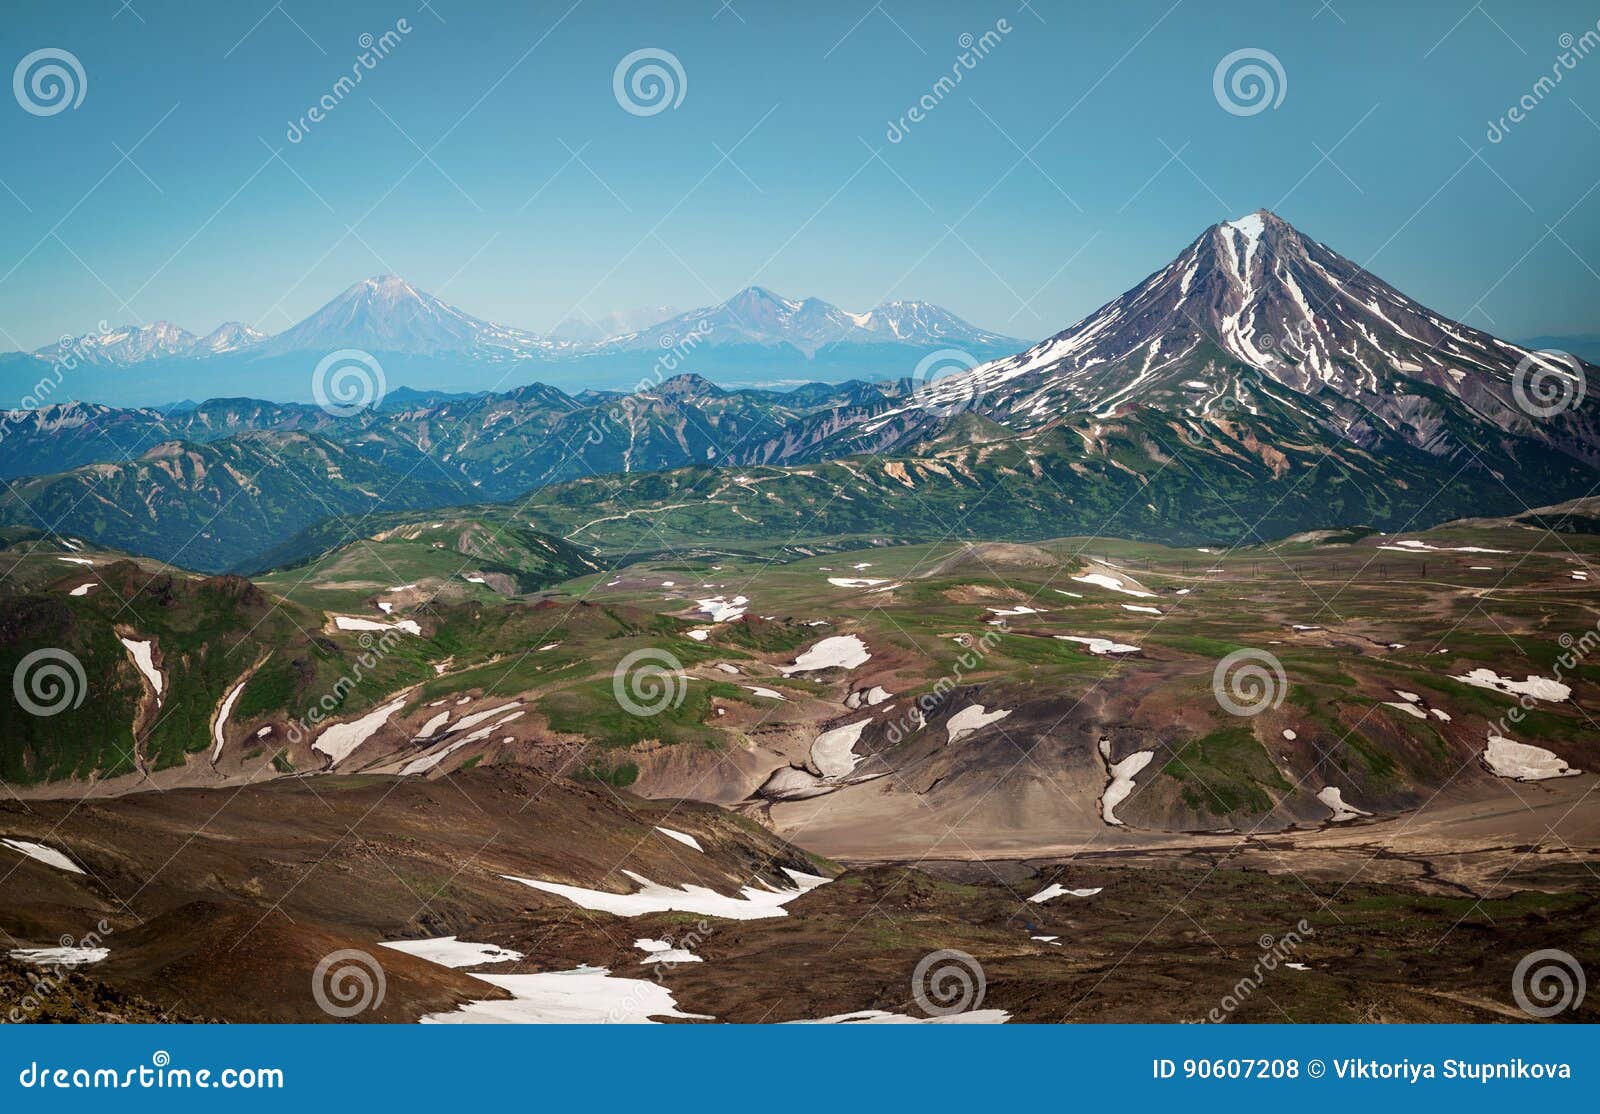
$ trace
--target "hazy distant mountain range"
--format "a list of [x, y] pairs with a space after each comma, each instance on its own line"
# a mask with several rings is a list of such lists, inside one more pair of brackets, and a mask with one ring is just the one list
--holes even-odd
[[[213, 396], [247, 395], [285, 401], [312, 399], [311, 376], [319, 360], [336, 350], [357, 349], [377, 357], [389, 386], [408, 385], [426, 392], [501, 391], [536, 380], [564, 387], [628, 387], [687, 371], [722, 381], [839, 381], [849, 378], [892, 378], [911, 374], [923, 355], [955, 346], [980, 360], [1011, 353], [1023, 342], [974, 327], [943, 308], [924, 302], [892, 302], [860, 314], [812, 298], [797, 302], [754, 286], [717, 305], [675, 315], [669, 307], [564, 323], [548, 336], [483, 320], [416, 288], [397, 275], [383, 275], [357, 283], [302, 321], [271, 337], [232, 321], [203, 337], [165, 321], [88, 334], [33, 351], [0, 354], [0, 393], [9, 398], [150, 406], [195, 397], [198, 382]], [[41, 399], [40, 381], [50, 382]]]
[[[206, 569], [250, 567], [270, 554], [296, 558], [350, 538], [351, 515], [400, 515], [435, 506], [526, 499], [535, 526], [626, 546], [641, 543], [638, 531], [740, 544], [845, 534], [937, 539], [954, 527], [985, 537], [1102, 533], [1188, 543], [1242, 540], [1322, 526], [1414, 527], [1469, 514], [1505, 514], [1591, 494], [1600, 478], [1600, 426], [1583, 388], [1600, 374], [1443, 318], [1265, 210], [1209, 228], [1162, 269], [1068, 329], [1026, 350], [923, 303], [892, 303], [861, 315], [752, 288], [725, 302], [585, 347], [481, 322], [393, 278], [368, 280], [289, 331], [216, 356], [195, 355], [207, 342], [168, 327], [100, 338], [73, 372], [134, 380], [176, 368], [188, 376], [169, 399], [245, 372], [263, 394], [271, 371], [306, 372], [306, 352], [363, 345], [402, 358], [517, 372], [652, 364], [666, 350], [731, 354], [756, 376], [788, 363], [815, 368], [840, 351], [875, 352], [891, 367], [921, 348], [1013, 346], [974, 370], [924, 383], [904, 377], [784, 390], [732, 389], [658, 365], [638, 391], [564, 390], [542, 383], [493, 392], [394, 391], [379, 407], [341, 418], [317, 406], [231, 398], [160, 409], [60, 403], [9, 416], [0, 446], [0, 521], [67, 533]], [[248, 509], [248, 530], [217, 526], [218, 507]]]

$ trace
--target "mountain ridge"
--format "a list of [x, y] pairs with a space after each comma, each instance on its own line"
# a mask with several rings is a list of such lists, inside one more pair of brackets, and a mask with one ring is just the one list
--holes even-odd
[[[758, 367], [779, 378], [842, 380], [866, 375], [909, 374], [923, 354], [951, 344], [968, 345], [985, 358], [1015, 351], [1024, 342], [973, 327], [949, 311], [927, 302], [891, 302], [856, 314], [815, 297], [795, 301], [753, 286], [720, 303], [673, 315], [639, 326], [655, 312], [605, 317], [620, 331], [569, 320], [547, 335], [479, 318], [389, 273], [358, 281], [282, 332], [269, 336], [239, 322], [227, 322], [203, 336], [169, 322], [108, 327], [28, 352], [0, 353], [0, 385], [30, 398], [68, 392], [80, 400], [146, 407], [191, 393], [193, 378], [201, 374], [233, 395], [249, 390], [288, 402], [312, 398], [311, 367], [332, 353], [356, 349], [378, 359], [388, 382], [418, 382], [422, 393], [453, 394], [502, 389], [508, 379], [530, 374], [572, 386], [624, 387], [665, 377], [681, 367], [723, 377]], [[136, 382], [109, 374], [128, 367], [141, 369]]]
[[[0, 444], [0, 473], [60, 472], [28, 483], [29, 494], [75, 484], [114, 445], [138, 449], [177, 436], [218, 445], [265, 430], [334, 439], [367, 466], [434, 482], [423, 505], [495, 503], [553, 487], [551, 530], [572, 526], [561, 507], [593, 507], [631, 490], [635, 507], [667, 508], [688, 474], [710, 474], [734, 517], [700, 524], [726, 538], [756, 537], [776, 488], [747, 486], [738, 477], [759, 464], [794, 489], [790, 512], [824, 532], [871, 532], [848, 477], [891, 460], [894, 483], [870, 487], [882, 529], [924, 538], [938, 518], [902, 502], [907, 491], [931, 506], [949, 498], [957, 521], [979, 482], [1005, 494], [983, 499], [986, 528], [1038, 537], [1110, 531], [1167, 543], [1247, 539], [1255, 529], [1232, 507], [1270, 498], [1274, 534], [1357, 523], [1392, 529], [1472, 512], [1515, 514], [1523, 491], [1548, 504], [1593, 493], [1600, 429], [1581, 395], [1542, 414], [1535, 379], [1568, 386], [1560, 361], [1450, 321], [1265, 210], [1211, 226], [1161, 269], [1075, 324], [1026, 350], [941, 379], [894, 378], [781, 392], [721, 387], [691, 366], [646, 379], [627, 394], [592, 385], [574, 396], [542, 382], [502, 392], [447, 396], [416, 391], [379, 409], [341, 418], [312, 406], [222, 399], [170, 414], [71, 404], [23, 414]], [[774, 328], [817, 342], [873, 322], [816, 300], [797, 301], [751, 287], [708, 315], [685, 315], [692, 335], [719, 331], [752, 360], [768, 357], [756, 338]], [[401, 280], [387, 278], [330, 312], [331, 326], [344, 329], [375, 301], [419, 306], [417, 324], [473, 332], [476, 320], [445, 316]], [[95, 540], [137, 551], [152, 535], [142, 527], [130, 533], [114, 529]], [[217, 556], [229, 568], [275, 547], [265, 538]], [[821, 463], [852, 461], [821, 489], [801, 482]], [[268, 533], [274, 541], [314, 524], [279, 513]], [[661, 351], [660, 336], [642, 333], [650, 356]], [[73, 521], [76, 532], [95, 537], [93, 524]], [[12, 507], [5, 520], [33, 521]], [[1017, 490], [1024, 479], [1048, 490]]]

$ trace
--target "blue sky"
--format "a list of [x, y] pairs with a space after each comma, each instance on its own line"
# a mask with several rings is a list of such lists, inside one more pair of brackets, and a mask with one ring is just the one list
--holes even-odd
[[[0, 38], [5, 69], [43, 46], [71, 51], [88, 77], [80, 106], [45, 117], [0, 100], [0, 348], [36, 347], [107, 321], [170, 319], [200, 332], [233, 317], [276, 332], [364, 276], [391, 270], [481, 316], [543, 331], [573, 312], [712, 303], [751, 283], [860, 309], [893, 297], [933, 299], [980, 325], [1028, 338], [1054, 333], [1164, 264], [1207, 225], [1264, 206], [1438, 310], [1504, 336], [1600, 331], [1600, 51], [1582, 61], [1497, 144], [1484, 133], [1556, 63], [1560, 36], [1595, 28], [1595, 10], [1577, 3], [1265, 3], [1135, 0], [1110, 4], [866, 1], [779, 4], [742, 0], [373, 3], [247, 0], [199, 5], [156, 0], [10, 3]], [[616, 63], [642, 47], [671, 51], [687, 76], [681, 104], [649, 117], [623, 112], [612, 90]], [[1212, 92], [1216, 63], [1240, 47], [1271, 51], [1286, 74], [1282, 103], [1252, 116], [1225, 112]], [[380, 35], [403, 18], [412, 30], [300, 143], [285, 130], [356, 64], [361, 34]], [[1011, 31], [897, 144], [885, 132], [957, 62], [961, 34], [980, 35], [1004, 19]]]

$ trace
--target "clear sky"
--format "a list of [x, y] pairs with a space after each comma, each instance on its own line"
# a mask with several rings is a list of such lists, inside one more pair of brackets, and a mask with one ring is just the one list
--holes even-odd
[[[751, 283], [861, 309], [893, 297], [931, 299], [986, 327], [1031, 339], [1057, 331], [1163, 265], [1207, 225], [1265, 206], [1439, 311], [1508, 337], [1600, 330], [1600, 49], [1582, 59], [1496, 144], [1486, 130], [1558, 63], [1561, 37], [1595, 29], [1594, 5], [1567, 2], [1130, 0], [1103, 4], [1005, 0], [814, 0], [804, 4], [740, 0], [558, 0], [554, 2], [175, 0], [9, 0], [0, 33], [5, 73], [41, 47], [71, 51], [87, 76], [81, 104], [47, 116], [0, 98], [0, 348], [36, 347], [99, 322], [171, 320], [200, 332], [233, 317], [276, 332], [367, 275], [390, 271], [482, 317], [544, 331], [573, 312], [712, 303]], [[1212, 90], [1218, 61], [1242, 47], [1270, 51], [1284, 71], [1281, 103], [1250, 116], [1225, 111]], [[618, 61], [647, 47], [672, 53], [685, 74], [681, 103], [649, 116], [623, 111], [612, 86]], [[361, 35], [380, 36], [404, 18], [410, 31], [297, 143], [285, 131], [358, 63]], [[953, 90], [932, 92], [962, 54], [961, 35], [980, 36], [1003, 20], [1009, 29]], [[936, 105], [895, 143], [885, 133], [926, 94]]]

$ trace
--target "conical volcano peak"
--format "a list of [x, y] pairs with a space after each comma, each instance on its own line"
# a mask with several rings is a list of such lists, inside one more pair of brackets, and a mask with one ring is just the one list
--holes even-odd
[[399, 275], [387, 272], [357, 282], [309, 316], [261, 346], [266, 354], [356, 348], [372, 352], [395, 352], [411, 354], [478, 353], [488, 358], [540, 350], [545, 343], [532, 334], [479, 319], [415, 287]]
[[1264, 207], [1234, 219], [1221, 222], [1213, 228], [1231, 228], [1254, 235], [1269, 230], [1277, 232], [1297, 233], [1292, 225], [1274, 212]]
[[1284, 245], [1299, 244], [1303, 238], [1294, 227], [1268, 209], [1262, 208], [1251, 213], [1213, 225], [1201, 238], [1202, 241], [1226, 241], [1232, 245], [1243, 247], [1248, 255], [1255, 257], [1257, 246], [1266, 243], [1269, 253], [1279, 250]]
[[1165, 412], [1197, 438], [1210, 420], [1260, 412], [1254, 391], [1286, 389], [1302, 399], [1285, 405], [1334, 434], [1372, 440], [1393, 435], [1430, 454], [1458, 451], [1463, 443], [1447, 430], [1485, 425], [1512, 432], [1527, 429], [1527, 415], [1515, 405], [1513, 386], [1517, 367], [1529, 351], [1438, 314], [1264, 208], [1211, 226], [1164, 267], [1081, 321], [1019, 355], [979, 367], [965, 377], [965, 390], [983, 399], [987, 416], [1025, 424], [1085, 411], [1101, 418], [1123, 417], [1138, 409]]
[[398, 274], [388, 273], [373, 276], [351, 287], [346, 293], [346, 297], [363, 295], [388, 298], [421, 297], [431, 297], [423, 294]]

